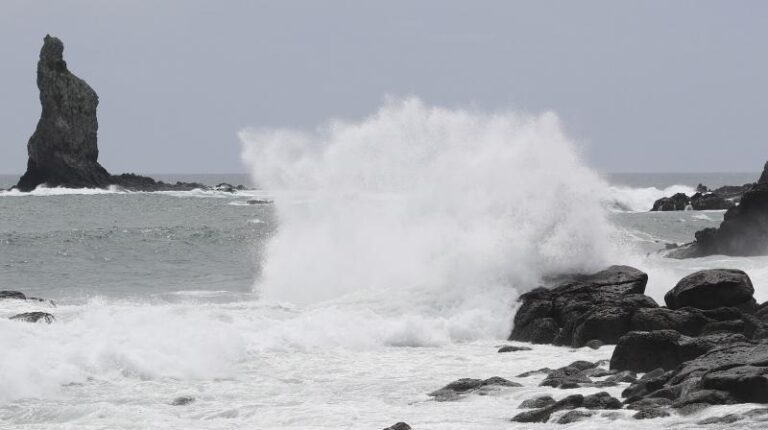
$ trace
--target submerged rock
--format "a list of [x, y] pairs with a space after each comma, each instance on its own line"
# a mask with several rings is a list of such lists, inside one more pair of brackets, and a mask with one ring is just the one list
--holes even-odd
[[411, 426], [404, 422], [399, 422], [387, 428], [383, 429], [384, 430], [412, 430]]
[[553, 405], [557, 402], [550, 396], [541, 396], [529, 399], [522, 402], [517, 408], [524, 409], [536, 409], [548, 407]]
[[528, 347], [521, 347], [510, 345], [505, 345], [500, 348], [497, 352], [500, 353], [516, 352], [523, 351], [529, 351], [532, 349]]
[[182, 396], [175, 398], [171, 403], [172, 406], [182, 406], [187, 405], [194, 402], [196, 400], [194, 397], [190, 396]]
[[482, 380], [483, 379], [463, 378], [450, 383], [440, 389], [430, 393], [428, 395], [438, 401], [448, 401], [457, 399], [460, 394], [478, 390], [483, 388], [494, 387], [521, 387], [522, 385], [497, 376]]
[[8, 299], [23, 300], [27, 300], [27, 297], [22, 293], [18, 291], [0, 291], [0, 300]]
[[18, 314], [11, 317], [8, 319], [22, 321], [31, 323], [44, 322], [48, 324], [54, 323], [55, 319], [53, 315], [45, 312], [30, 312]]
[[576, 410], [572, 410], [564, 414], [557, 420], [557, 424], [568, 424], [584, 420], [595, 414], [590, 412]]

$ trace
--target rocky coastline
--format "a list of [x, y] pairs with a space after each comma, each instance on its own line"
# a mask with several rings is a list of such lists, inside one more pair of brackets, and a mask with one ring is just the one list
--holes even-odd
[[37, 70], [37, 85], [39, 89], [42, 112], [36, 128], [28, 143], [28, 159], [26, 171], [14, 188], [26, 193], [40, 186], [74, 188], [102, 188], [115, 187], [130, 191], [187, 191], [195, 189], [221, 189], [235, 191], [245, 187], [222, 184], [214, 187], [194, 182], [167, 183], [135, 174], [111, 175], [98, 161], [99, 150], [97, 144], [98, 122], [97, 117], [98, 95], [86, 82], [70, 72], [63, 57], [64, 45], [60, 39], [46, 34], [41, 50]]
[[[686, 416], [711, 406], [749, 403], [768, 404], [768, 303], [757, 304], [753, 296], [754, 288], [748, 275], [740, 270], [714, 269], [695, 272], [680, 280], [664, 297], [665, 306], [659, 306], [651, 297], [644, 295], [648, 276], [640, 270], [627, 266], [613, 266], [595, 274], [571, 276], [552, 286], [539, 288], [522, 295], [509, 340], [574, 348], [615, 345], [611, 356], [597, 362], [577, 361], [560, 368], [532, 369], [510, 378], [496, 377], [485, 379], [464, 378], [450, 383], [429, 395], [438, 401], [453, 401], [468, 395], [485, 394], [494, 390], [513, 390], [534, 383], [564, 392], [564, 396], [542, 395], [531, 398], [517, 406], [519, 412], [510, 414], [510, 421], [522, 423], [551, 423], [566, 424], [596, 416], [616, 420], [620, 411], [642, 420], [678, 415]], [[726, 423], [749, 419], [768, 420], [768, 407], [757, 407], [741, 415], [730, 414], [698, 421], [699, 425]], [[621, 399], [604, 391], [588, 395], [568, 394], [570, 389], [608, 387], [621, 390]], [[509, 345], [508, 352], [525, 355], [527, 348]]]
[[723, 221], [718, 228], [708, 228], [696, 232], [694, 241], [671, 251], [667, 256], [674, 258], [694, 258], [712, 255], [748, 256], [768, 255], [768, 164], [767, 162], [758, 181], [745, 192], [738, 205], [732, 207], [725, 212]]

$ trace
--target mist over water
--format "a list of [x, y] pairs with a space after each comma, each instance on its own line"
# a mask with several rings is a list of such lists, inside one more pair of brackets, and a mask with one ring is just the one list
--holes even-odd
[[[534, 116], [508, 112], [489, 113], [429, 106], [414, 97], [402, 100], [388, 100], [375, 114], [357, 121], [333, 120], [311, 132], [255, 129], [242, 130], [243, 156], [257, 184], [273, 193], [280, 227], [265, 251], [262, 276], [255, 285], [262, 298], [306, 305], [333, 299], [343, 301], [372, 299], [378, 308], [389, 304], [393, 313], [452, 314], [474, 311], [504, 315], [491, 324], [509, 326], [511, 304], [517, 293], [535, 287], [541, 275], [598, 269], [606, 263], [612, 251], [611, 229], [601, 198], [607, 185], [582, 163], [575, 145], [563, 133], [557, 116], [551, 112]], [[504, 332], [497, 326], [492, 333]]]

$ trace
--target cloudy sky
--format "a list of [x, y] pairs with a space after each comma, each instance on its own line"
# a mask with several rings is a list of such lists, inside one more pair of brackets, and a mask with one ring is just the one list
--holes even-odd
[[194, 173], [244, 172], [236, 133], [246, 126], [312, 128], [330, 118], [359, 118], [377, 110], [386, 95], [416, 95], [431, 104], [489, 110], [556, 111], [569, 134], [582, 145], [588, 163], [607, 172], [758, 171], [768, 156], [768, 1], [457, 1], [435, 0], [373, 1], [307, 1], [2, 0], [0, 12], [0, 173], [22, 173], [26, 163], [26, 143], [36, 124], [40, 109], [35, 81], [36, 60], [45, 33], [61, 37], [70, 69], [91, 84], [100, 96], [100, 161], [111, 171]]

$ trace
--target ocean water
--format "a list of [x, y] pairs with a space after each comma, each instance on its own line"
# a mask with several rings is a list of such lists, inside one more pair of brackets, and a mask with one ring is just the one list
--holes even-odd
[[[752, 277], [758, 300], [768, 300], [768, 258], [712, 257], [682, 261], [665, 259], [657, 252], [668, 243], [689, 241], [696, 230], [720, 224], [723, 211], [647, 213], [653, 200], [673, 190], [690, 191], [700, 181], [712, 186], [753, 181], [757, 174], [599, 174], [585, 165], [553, 114], [484, 113], [436, 108], [412, 99], [389, 102], [368, 118], [353, 122], [333, 121], [311, 132], [254, 129], [241, 131], [244, 163], [252, 173], [249, 177], [227, 176], [229, 182], [254, 181], [260, 190], [233, 193], [207, 192], [129, 193], [105, 190], [39, 189], [32, 193], [0, 192], [0, 289], [18, 290], [56, 303], [0, 301], [0, 317], [41, 309], [57, 316], [55, 324], [27, 324], [0, 318], [0, 429], [380, 429], [404, 420], [417, 429], [526, 429], [532, 426], [509, 422], [521, 400], [548, 393], [558, 399], [572, 393], [538, 386], [541, 377], [516, 378], [527, 370], [610, 358], [611, 346], [595, 350], [535, 346], [532, 351], [504, 354], [496, 352], [510, 330], [518, 294], [537, 286], [542, 276], [569, 271], [593, 271], [610, 264], [630, 264], [649, 273], [648, 293], [658, 301], [683, 275], [707, 267], [742, 268]], [[626, 411], [569, 425], [545, 424], [535, 428], [664, 427], [693, 430], [704, 417], [752, 409], [754, 404], [711, 408], [691, 416], [637, 421]], [[522, 388], [503, 389], [450, 402], [435, 402], [427, 394], [458, 378], [502, 376], [524, 384]], [[221, 179], [195, 175], [179, 179], [215, 183]], [[248, 205], [250, 198], [274, 198], [274, 204]], [[172, 405], [178, 397], [194, 398], [190, 404]], [[760, 423], [743, 421], [742, 428], [762, 428]], [[616, 397], [624, 387], [607, 389]]]

